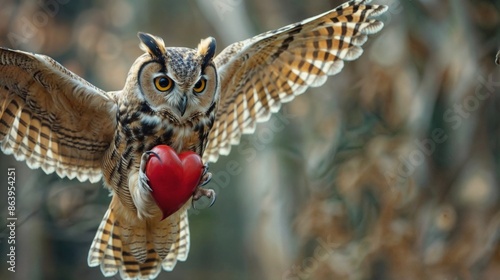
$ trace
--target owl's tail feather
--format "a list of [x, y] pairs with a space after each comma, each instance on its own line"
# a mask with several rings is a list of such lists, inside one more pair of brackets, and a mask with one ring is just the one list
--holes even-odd
[[160, 260], [158, 255], [155, 251], [152, 244], [148, 242], [147, 245], [147, 255], [146, 260], [142, 263], [138, 262], [134, 256], [130, 252], [127, 247], [129, 246], [124, 246], [123, 256], [124, 264], [120, 270], [120, 275], [122, 279], [154, 279], [158, 276], [161, 271]]
[[[161, 270], [161, 261], [151, 242], [144, 242], [145, 257], [140, 262], [131, 252], [130, 245], [122, 243], [123, 233], [122, 222], [117, 218], [111, 206], [105, 214], [90, 248], [88, 256], [88, 265], [91, 267], [100, 266], [102, 272], [105, 277], [110, 277], [115, 275], [119, 272], [121, 278], [129, 280], [134, 279], [153, 279], [157, 277]], [[141, 244], [140, 240], [138, 243]]]
[[181, 261], [185, 261], [188, 255], [190, 247], [190, 236], [187, 209], [180, 212], [178, 220], [176, 221], [177, 225], [177, 230], [174, 236], [174, 241], [170, 247], [169, 251], [165, 258], [163, 259], [162, 264], [163, 269], [167, 271], [172, 271], [174, 268], [178, 260]]
[[116, 220], [114, 213], [109, 207], [99, 227], [88, 254], [88, 265], [92, 267], [100, 265], [103, 275], [107, 277], [115, 275], [119, 270], [122, 264], [122, 244], [120, 236], [120, 228]]
[[167, 271], [172, 271], [178, 261], [185, 261], [189, 252], [189, 228], [187, 211], [186, 207], [152, 227], [146, 221], [142, 221], [132, 226], [129, 221], [123, 221], [116, 215], [112, 206], [110, 206], [104, 216], [89, 251], [88, 262], [89, 267], [100, 266], [103, 276], [110, 277], [119, 273], [122, 279], [156, 279], [162, 268]]

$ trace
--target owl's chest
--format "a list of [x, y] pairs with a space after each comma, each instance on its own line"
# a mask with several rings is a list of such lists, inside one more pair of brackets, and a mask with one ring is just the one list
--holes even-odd
[[176, 126], [168, 125], [164, 127], [161, 127], [156, 134], [145, 137], [148, 138], [145, 142], [151, 144], [144, 146], [145, 150], [149, 150], [158, 145], [167, 145], [171, 147], [178, 153], [185, 151], [193, 151], [201, 154], [200, 146], [202, 141], [199, 134], [190, 127]]
[[184, 125], [173, 124], [160, 117], [154, 116], [143, 117], [141, 120], [131, 123], [124, 123], [116, 137], [120, 140], [121, 144], [119, 150], [122, 150], [124, 155], [129, 151], [135, 154], [141, 154], [149, 150], [158, 145], [169, 145], [178, 153], [189, 150], [197, 152], [201, 154], [200, 146], [203, 141], [198, 132], [190, 126]]
[[131, 170], [138, 170], [143, 153], [150, 150], [157, 145], [167, 145], [171, 147], [178, 153], [185, 151], [193, 151], [202, 156], [206, 136], [201, 135], [199, 130], [194, 129], [187, 126], [175, 126], [163, 121], [158, 122], [153, 118], [127, 123], [120, 123], [111, 147], [105, 154], [102, 167], [105, 181], [109, 186], [124, 189], [129, 182], [128, 180]]

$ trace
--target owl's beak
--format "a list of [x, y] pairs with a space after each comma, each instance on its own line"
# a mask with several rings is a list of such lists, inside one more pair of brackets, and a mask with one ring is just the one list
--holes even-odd
[[181, 116], [183, 116], [186, 110], [187, 106], [187, 96], [185, 95], [183, 95], [181, 99], [181, 100], [177, 106], [177, 107], [181, 114]]

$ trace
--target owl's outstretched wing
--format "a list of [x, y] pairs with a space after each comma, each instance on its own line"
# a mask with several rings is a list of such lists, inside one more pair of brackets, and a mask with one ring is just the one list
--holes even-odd
[[17, 160], [25, 160], [30, 168], [41, 168], [47, 173], [56, 172], [60, 177], [76, 178], [81, 181], [97, 182], [101, 177], [101, 157], [112, 141], [116, 126], [116, 103], [103, 92], [46, 56], [0, 48], [0, 149], [7, 154], [13, 154]]
[[278, 111], [282, 103], [290, 101], [309, 87], [316, 87], [324, 84], [328, 76], [336, 74], [343, 68], [344, 62], [358, 58], [362, 53], [362, 45], [366, 42], [368, 34], [372, 34], [381, 30], [383, 23], [371, 18], [379, 15], [387, 10], [387, 6], [375, 5], [368, 5], [366, 0], [356, 0], [347, 2], [333, 10], [317, 16], [231, 45], [222, 51], [215, 59], [221, 79], [221, 95], [217, 113], [203, 157], [204, 161], [216, 161], [220, 155], [228, 155], [232, 146], [239, 143], [241, 135], [254, 132], [256, 123], [267, 121], [271, 114]]

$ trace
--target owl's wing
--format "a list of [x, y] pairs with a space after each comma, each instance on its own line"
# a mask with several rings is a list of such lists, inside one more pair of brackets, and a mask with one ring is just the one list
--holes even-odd
[[105, 150], [110, 146], [116, 127], [116, 114], [117, 110], [115, 102], [102, 91], [68, 70], [47, 56], [0, 48], [0, 149], [7, 154], [13, 154], [17, 160], [25, 160], [30, 168], [41, 168], [47, 173], [55, 172], [61, 177], [76, 178], [81, 181], [97, 182], [101, 177], [101, 168], [100, 161]]
[[232, 146], [239, 143], [241, 135], [254, 132], [256, 123], [267, 121], [271, 114], [278, 111], [282, 103], [290, 101], [309, 87], [316, 87], [324, 84], [328, 76], [336, 74], [343, 68], [344, 62], [358, 58], [362, 53], [362, 45], [366, 42], [368, 34], [376, 33], [383, 27], [383, 23], [371, 18], [379, 15], [387, 10], [387, 6], [375, 5], [368, 5], [368, 1], [356, 1], [348, 2], [328, 12], [282, 28], [262, 34], [250, 39], [230, 45], [219, 54], [215, 59], [221, 81], [221, 95], [218, 110], [203, 157], [204, 161], [216, 161], [220, 155], [228, 155]]

